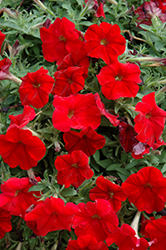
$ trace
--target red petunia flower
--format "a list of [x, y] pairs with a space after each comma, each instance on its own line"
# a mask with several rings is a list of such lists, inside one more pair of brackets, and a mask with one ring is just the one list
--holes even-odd
[[[28, 191], [33, 185], [30, 181], [28, 177], [24, 178], [20, 178], [13, 177], [4, 182], [1, 186], [0, 203], [0, 207], [10, 212], [11, 215], [19, 216], [23, 218], [26, 212], [26, 211], [29, 207], [37, 202], [38, 198], [37, 198], [33, 195], [40, 196], [40, 192], [35, 191], [28, 192]], [[36, 180], [40, 182], [40, 177], [37, 177]]]
[[54, 98], [53, 104], [55, 108], [52, 119], [53, 123], [53, 126], [57, 129], [63, 132], [66, 132], [70, 130], [70, 128], [78, 129], [82, 129], [87, 127], [89, 126], [95, 129], [100, 125], [100, 121], [101, 117], [99, 109], [98, 109], [96, 104], [94, 95], [91, 93], [89, 94], [79, 94], [71, 95], [68, 97], [62, 97], [55, 95]]
[[110, 122], [113, 126], [118, 126], [120, 121], [119, 119], [116, 119], [120, 116], [113, 115], [106, 109], [105, 108], [104, 104], [101, 102], [100, 97], [98, 93], [97, 93], [93, 96], [95, 96], [97, 107], [99, 108], [101, 115], [104, 115]]
[[160, 170], [154, 167], [150, 166], [151, 167], [145, 167], [141, 169], [135, 174], [130, 175], [122, 185], [122, 189], [124, 193], [128, 196], [129, 202], [134, 204], [137, 208], [140, 211], [144, 211], [150, 214], [154, 211], [161, 211], [164, 207], [166, 199], [166, 178], [164, 178]]
[[[33, 210], [25, 215], [25, 220], [27, 224], [37, 235], [41, 235], [44, 236], [49, 232], [57, 230], [61, 230], [65, 229], [71, 231], [71, 227], [73, 220], [74, 215], [79, 211], [78, 207], [73, 203], [68, 202], [65, 206], [65, 204], [63, 200], [59, 198], [49, 197], [51, 198], [46, 198], [46, 200], [37, 205]], [[32, 226], [36, 226], [33, 229]]]
[[113, 211], [117, 212], [120, 210], [122, 201], [126, 200], [127, 196], [123, 193], [122, 188], [122, 187], [118, 185], [113, 183], [108, 179], [104, 178], [103, 176], [99, 176], [96, 180], [96, 185], [98, 185], [89, 191], [89, 196], [91, 200], [102, 199], [108, 200], [110, 203]]
[[118, 250], [147, 250], [147, 249], [149, 246], [149, 244], [146, 239], [142, 238], [137, 238], [135, 230], [130, 226], [129, 225], [124, 223], [116, 232], [108, 234], [108, 238], [106, 240], [107, 245], [109, 246], [113, 243], [114, 243], [119, 247]]
[[9, 115], [9, 117], [11, 121], [10, 125], [8, 129], [9, 129], [16, 126], [18, 128], [22, 128], [28, 124], [29, 122], [30, 121], [34, 119], [36, 115], [35, 110], [31, 107], [27, 105], [25, 105], [24, 108], [23, 113], [18, 115]]
[[82, 150], [88, 157], [92, 155], [96, 152], [96, 150], [100, 149], [104, 147], [106, 141], [104, 137], [101, 135], [100, 135], [90, 127], [87, 128], [79, 132], [73, 131], [65, 132], [63, 135], [63, 139], [65, 143], [65, 147], [68, 152], [70, 153], [75, 150]]
[[11, 79], [11, 75], [10, 74], [9, 69], [12, 63], [11, 60], [7, 59], [9, 58], [4, 58], [4, 59], [0, 61], [0, 80], [2, 80]]
[[36, 166], [39, 160], [40, 160], [44, 157], [46, 150], [44, 143], [36, 136], [33, 136], [31, 131], [25, 128], [21, 129], [19, 129], [19, 128], [15, 126], [9, 129], [8, 129], [6, 134], [4, 135], [0, 135], [0, 154], [5, 163], [7, 163], [11, 168], [15, 168], [19, 165], [21, 169], [26, 170]]
[[129, 63], [123, 64], [117, 61], [114, 62], [114, 63], [108, 66], [103, 67], [100, 72], [97, 76], [99, 82], [102, 87], [101, 89], [103, 94], [107, 99], [111, 100], [115, 100], [122, 97], [135, 97], [138, 92], [139, 88], [138, 83], [142, 82], [141, 81], [140, 76], [140, 70], [138, 66], [134, 64]]
[[87, 41], [85, 44], [85, 48], [87, 52], [90, 57], [99, 58], [103, 59], [105, 63], [109, 64], [117, 59], [118, 56], [124, 53], [125, 49], [125, 45], [126, 41], [124, 37], [120, 34], [120, 29], [118, 25], [116, 24], [112, 25], [108, 23], [104, 22], [102, 22], [99, 27], [97, 24], [95, 24], [91, 25], [87, 30], [85, 34], [85, 40]]
[[80, 249], [85, 250], [108, 250], [108, 248], [104, 242], [102, 241], [98, 242], [95, 237], [94, 237], [91, 235], [85, 235], [78, 237], [78, 239], [76, 240], [69, 240], [66, 250], [82, 250]]
[[151, 243], [150, 250], [156, 250], [156, 249], [160, 250], [164, 250], [166, 245], [166, 219], [162, 218], [159, 218], [159, 219], [148, 221], [150, 222], [146, 225], [145, 230], [148, 234], [150, 237]]
[[0, 239], [1, 239], [5, 236], [6, 232], [10, 232], [12, 230], [11, 217], [10, 213], [7, 211], [1, 208], [0, 209]]
[[84, 88], [85, 80], [83, 76], [84, 72], [84, 67], [68, 67], [68, 68], [62, 71], [63, 70], [56, 71], [54, 74], [54, 78], [56, 79], [54, 88], [53, 89], [51, 94], [55, 95], [59, 95], [65, 97], [72, 95], [70, 94], [75, 94]]
[[72, 154], [62, 155], [58, 156], [55, 161], [55, 167], [58, 171], [57, 178], [58, 184], [65, 185], [65, 188], [67, 188], [71, 185], [77, 188], [86, 180], [84, 179], [90, 179], [93, 175], [94, 174], [90, 167], [88, 163], [89, 160], [87, 155], [83, 152], [80, 150], [76, 150], [71, 153]]
[[142, 102], [140, 102], [136, 105], [135, 110], [136, 111], [140, 113], [135, 117], [134, 121], [135, 123], [134, 127], [135, 131], [139, 134], [136, 137], [137, 140], [143, 143], [147, 143], [148, 145], [153, 147], [153, 144], [159, 140], [161, 135], [162, 135], [164, 128], [166, 116], [166, 112], [157, 106], [156, 102], [155, 101], [155, 92], [152, 92], [142, 98]]
[[82, 48], [72, 50], [71, 53], [66, 55], [63, 60], [59, 65], [57, 68], [58, 72], [60, 70], [64, 70], [68, 68], [69, 67], [84, 67], [84, 72], [83, 76], [85, 80], [88, 76], [88, 70], [90, 62], [89, 61], [89, 57], [88, 57], [84, 47], [84, 42], [81, 47]]
[[[148, 239], [150, 239], [150, 236], [148, 232], [146, 231], [145, 230], [147, 224], [151, 221], [155, 220], [155, 217], [154, 216], [150, 216], [149, 219], [146, 219], [144, 215], [142, 215], [141, 218], [141, 226], [140, 231], [139, 231], [142, 236]], [[166, 216], [162, 216], [162, 218], [166, 218]]]
[[74, 217], [73, 224], [74, 231], [77, 236], [78, 237], [84, 235], [90, 234], [90, 235], [95, 237], [98, 241], [104, 241], [106, 238], [108, 233], [117, 230], [118, 224], [118, 218], [115, 212], [111, 210], [111, 204], [106, 200], [100, 199], [93, 202], [88, 202], [87, 204], [83, 203], [80, 203], [77, 205], [80, 210]]
[[21, 78], [22, 80], [22, 82], [19, 89], [20, 99], [22, 104], [25, 105], [31, 105], [36, 108], [40, 108], [44, 107], [47, 103], [49, 99], [49, 94], [51, 93], [53, 86], [54, 82], [55, 82], [53, 78], [47, 74], [49, 70], [45, 70], [42, 66], [40, 69], [35, 72], [29, 73], [25, 76]]
[[5, 39], [5, 34], [3, 34], [0, 30], [0, 52], [1, 54], [1, 49], [3, 42]]
[[166, 22], [166, 15], [165, 10], [160, 4], [158, 0], [150, 0], [150, 2], [145, 2], [134, 11], [135, 15], [139, 14], [138, 15], [140, 16], [137, 18], [137, 23], [139, 28], [141, 24], [150, 25], [152, 24], [151, 19], [157, 16], [161, 21], [162, 23]]
[[43, 43], [42, 46], [43, 53], [44, 57], [47, 61], [52, 62], [57, 61], [57, 65], [58, 64], [62, 62], [64, 57], [73, 49], [77, 47], [77, 43], [80, 43], [79, 36], [78, 32], [75, 29], [75, 24], [68, 20], [67, 18], [63, 17], [62, 19], [58, 18], [54, 21], [54, 23], [50, 25], [48, 29], [44, 27], [40, 29], [40, 36]]

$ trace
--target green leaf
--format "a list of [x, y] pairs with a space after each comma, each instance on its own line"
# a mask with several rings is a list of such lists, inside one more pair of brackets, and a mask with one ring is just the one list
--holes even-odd
[[117, 168], [122, 166], [122, 163], [115, 163], [117, 164], [113, 164], [107, 167], [106, 170], [108, 171], [112, 171], [117, 170]]
[[100, 161], [97, 162], [101, 167], [106, 168], [112, 164], [112, 160], [108, 159]]
[[127, 176], [125, 176], [122, 174], [118, 172], [119, 173], [117, 173], [119, 177], [120, 177], [123, 182], [127, 179]]
[[166, 163], [165, 163], [162, 168], [161, 171], [163, 175], [166, 171]]
[[71, 187], [63, 189], [63, 192], [62, 190], [61, 195], [63, 195], [65, 197], [70, 196], [74, 196], [78, 193], [77, 192], [74, 188], [75, 187]]
[[98, 149], [95, 153], [94, 155], [93, 153], [93, 158], [94, 158], [96, 162], [98, 162], [100, 158], [100, 154]]
[[35, 191], [41, 191], [45, 189], [46, 187], [44, 184], [40, 183], [36, 184], [38, 185], [33, 185], [28, 191], [28, 192]]
[[128, 169], [130, 169], [136, 166], [137, 164], [138, 166], [141, 162], [143, 164], [144, 163], [142, 159], [134, 159], [134, 160], [125, 166], [126, 171]]
[[100, 167], [96, 162], [93, 157], [93, 155], [90, 159], [90, 166], [95, 170], [98, 172], [100, 171], [99, 168]]

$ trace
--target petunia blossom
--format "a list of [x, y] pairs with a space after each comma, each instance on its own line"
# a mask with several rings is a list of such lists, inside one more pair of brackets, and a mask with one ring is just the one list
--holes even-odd
[[74, 215], [79, 211], [78, 207], [73, 203], [69, 202], [65, 205], [64, 201], [60, 198], [50, 197], [51, 198], [46, 198], [43, 202], [39, 203], [34, 209], [25, 215], [25, 220], [27, 223], [28, 227], [35, 226], [33, 230], [37, 235], [41, 235], [44, 236], [49, 232], [57, 230], [61, 230], [65, 229], [69, 231], [71, 231], [71, 227], [73, 220]]
[[106, 240], [107, 245], [109, 246], [113, 243], [115, 243], [119, 248], [117, 249], [122, 250], [147, 250], [147, 249], [149, 246], [149, 244], [147, 240], [143, 238], [138, 238], [135, 231], [132, 227], [127, 224], [123, 223], [121, 227], [117, 229], [117, 231], [108, 234], [108, 236]]
[[136, 105], [135, 110], [136, 111], [140, 113], [135, 117], [134, 121], [135, 123], [134, 128], [138, 135], [136, 137], [137, 140], [143, 143], [147, 143], [148, 145], [153, 147], [153, 144], [159, 140], [161, 135], [162, 135], [164, 128], [166, 116], [166, 111], [165, 111], [158, 107], [155, 101], [155, 92], [149, 93], [151, 94], [146, 95], [142, 98], [142, 102], [140, 102]]
[[[1, 186], [0, 203], [0, 207], [10, 212], [11, 215], [19, 216], [23, 218], [26, 212], [26, 211], [29, 207], [37, 202], [38, 198], [35, 197], [34, 194], [39, 197], [41, 192], [37, 191], [33, 191], [29, 192], [28, 191], [33, 185], [30, 181], [28, 177], [23, 178], [19, 178], [13, 177], [3, 183]], [[40, 177], [37, 177], [36, 180], [40, 182]]]
[[0, 209], [0, 239], [1, 239], [5, 236], [6, 232], [10, 232], [12, 230], [11, 217], [10, 213], [8, 211], [1, 208]]
[[166, 241], [166, 219], [162, 218], [161, 218], [154, 220], [150, 220], [147, 225], [146, 224], [145, 230], [148, 234], [151, 241], [150, 244], [151, 242], [150, 250], [154, 250], [158, 249], [159, 250], [163, 250], [165, 249]]
[[36, 166], [39, 160], [40, 160], [44, 157], [46, 150], [46, 148], [44, 144], [37, 136], [33, 136], [31, 131], [26, 128], [21, 129], [15, 126], [9, 129], [8, 129], [6, 134], [4, 135], [0, 135], [0, 154], [5, 163], [7, 163], [11, 168], [15, 168], [19, 165], [21, 169], [27, 170], [31, 168]]
[[99, 199], [94, 202], [88, 202], [87, 204], [83, 203], [80, 203], [77, 205], [80, 210], [74, 217], [73, 224], [72, 226], [77, 237], [89, 234], [93, 236], [99, 241], [104, 241], [106, 238], [108, 233], [117, 230], [118, 224], [118, 218], [115, 212], [111, 210], [111, 205], [107, 200]]
[[88, 70], [90, 63], [89, 57], [88, 57], [84, 47], [84, 42], [81, 47], [77, 49], [76, 48], [71, 51], [71, 53], [67, 54], [64, 58], [62, 62], [58, 65], [57, 70], [64, 70], [68, 68], [69, 67], [82, 67], [84, 68], [84, 72], [83, 76], [85, 80], [88, 76]]
[[166, 199], [166, 180], [163, 176], [160, 170], [152, 166], [148, 166], [150, 167], [145, 167], [141, 169], [136, 173], [129, 176], [123, 184], [122, 182], [122, 189], [123, 191], [128, 197], [129, 202], [134, 204], [137, 208], [140, 211], [144, 211], [148, 213], [149, 214], [153, 212], [154, 211], [161, 211], [164, 207]]
[[114, 63], [109, 65], [102, 68], [100, 72], [97, 76], [99, 82], [102, 87], [101, 89], [103, 94], [107, 99], [111, 100], [115, 100], [122, 97], [126, 97], [130, 98], [131, 97], [135, 97], [138, 92], [139, 88], [138, 82], [139, 83], [141, 82], [140, 75], [141, 72], [139, 68], [140, 67], [135, 64], [129, 63], [124, 64], [119, 62], [116, 60]]
[[68, 152], [70, 153], [75, 150], [82, 150], [88, 157], [92, 155], [96, 152], [96, 150], [100, 149], [104, 147], [106, 141], [104, 137], [103, 136], [99, 134], [90, 127], [87, 128], [79, 132], [73, 131], [65, 132], [63, 135], [63, 139], [65, 143], [65, 147]]
[[44, 57], [47, 61], [52, 62], [56, 61], [57, 63], [58, 64], [62, 62], [64, 57], [73, 49], [76, 48], [76, 44], [80, 42], [79, 39], [79, 35], [77, 31], [75, 29], [75, 24], [66, 18], [64, 16], [62, 19], [58, 18], [57, 17], [53, 24], [51, 24], [48, 28], [44, 27], [40, 29], [40, 33], [41, 41], [43, 42], [42, 47]]
[[57, 178], [58, 184], [65, 185], [65, 188], [67, 188], [71, 185], [77, 188], [86, 180], [84, 179], [90, 179], [93, 175], [94, 174], [88, 163], [89, 160], [87, 155], [83, 152], [80, 150], [76, 150], [71, 153], [72, 154], [68, 154], [57, 156], [57, 157], [55, 161], [55, 167], [58, 171]]
[[70, 130], [70, 128], [79, 129], [83, 129], [90, 126], [94, 129], [95, 129], [100, 125], [100, 121], [101, 117], [100, 112], [96, 104], [94, 95], [92, 93], [88, 94], [79, 94], [71, 95], [67, 97], [63, 97], [55, 95], [54, 98], [53, 104], [55, 108], [52, 119], [53, 123], [53, 126], [57, 129], [63, 132], [66, 132]]
[[44, 107], [47, 103], [49, 99], [49, 95], [51, 92], [55, 81], [52, 77], [47, 74], [48, 72], [48, 70], [47, 70], [42, 67], [40, 69], [35, 72], [27, 73], [27, 75], [21, 78], [22, 80], [22, 82], [19, 88], [20, 99], [23, 106], [24, 105], [31, 105], [36, 108], [40, 108]]
[[[140, 234], [144, 237], [148, 239], [150, 239], [150, 236], [148, 232], [146, 231], [145, 230], [147, 224], [151, 221], [155, 220], [155, 217], [154, 216], [150, 216], [148, 219], [144, 217], [146, 216], [142, 215], [141, 218], [141, 227], [139, 231]], [[163, 219], [166, 219], [166, 216], [162, 216]]]
[[84, 72], [84, 67], [68, 67], [67, 69], [63, 70], [59, 70], [54, 73], [54, 77], [56, 81], [55, 80], [55, 85], [52, 91], [52, 94], [55, 95], [59, 95], [65, 97], [72, 95], [70, 94], [75, 94], [84, 88], [85, 80], [83, 76]]
[[117, 212], [119, 211], [121, 207], [122, 201], [125, 201], [127, 197], [123, 192], [122, 189], [122, 187], [118, 185], [113, 183], [108, 179], [103, 177], [104, 176], [99, 176], [96, 180], [96, 184], [97, 186], [93, 188], [89, 191], [89, 196], [91, 200], [102, 199], [108, 200], [110, 203], [113, 211]]
[[125, 49], [125, 45], [126, 41], [124, 37], [120, 34], [120, 29], [118, 25], [116, 24], [112, 25], [106, 22], [102, 22], [99, 26], [96, 24], [90, 25], [85, 34], [85, 40], [87, 41], [85, 44], [85, 48], [87, 52], [90, 57], [99, 58], [103, 59], [105, 63], [109, 64], [116, 60], [118, 56], [124, 53]]
[[96, 238], [94, 236], [90, 235], [83, 235], [79, 237], [78, 236], [77, 240], [69, 240], [68, 243], [66, 250], [86, 250], [84, 249], [89, 250], [108, 250], [108, 248], [104, 242], [102, 241], [98, 242]]

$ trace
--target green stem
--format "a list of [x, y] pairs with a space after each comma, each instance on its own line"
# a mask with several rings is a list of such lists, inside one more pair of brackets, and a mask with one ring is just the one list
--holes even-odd
[[33, 0], [34, 2], [35, 3], [41, 8], [45, 11], [46, 11], [50, 14], [56, 18], [55, 14], [49, 9], [39, 0]]
[[83, 17], [91, 4], [93, 1], [94, 0], [89, 0], [86, 4], [82, 11], [81, 10], [80, 17]]

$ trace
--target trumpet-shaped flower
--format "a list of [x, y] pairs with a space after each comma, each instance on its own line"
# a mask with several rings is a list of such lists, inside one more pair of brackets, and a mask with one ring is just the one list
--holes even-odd
[[71, 95], [67, 97], [63, 97], [55, 95], [54, 98], [53, 104], [55, 108], [52, 119], [54, 127], [59, 130], [63, 132], [66, 132], [70, 130], [70, 128], [79, 129], [83, 129], [88, 127], [89, 126], [93, 128], [91, 129], [96, 129], [100, 124], [101, 115], [96, 103], [94, 95], [91, 93], [89, 94], [79, 94]]
[[142, 98], [142, 102], [140, 102], [136, 105], [135, 110], [136, 111], [140, 113], [135, 117], [134, 121], [135, 123], [134, 127], [135, 131], [139, 134], [136, 137], [137, 140], [143, 143], [147, 143], [148, 145], [153, 147], [154, 143], [155, 143], [159, 140], [161, 135], [162, 135], [164, 128], [166, 116], [166, 112], [159, 107], [157, 105], [155, 101], [155, 92], [153, 92], [147, 95], [146, 95]]
[[55, 82], [53, 78], [47, 74], [49, 70], [45, 70], [42, 66], [40, 69], [35, 72], [27, 73], [27, 75], [21, 78], [22, 80], [22, 82], [19, 89], [20, 99], [22, 104], [25, 105], [31, 105], [36, 108], [40, 108], [44, 107], [47, 103], [49, 99], [49, 94], [51, 93], [53, 86], [54, 82]]
[[99, 26], [96, 24], [90, 25], [85, 34], [85, 40], [87, 41], [85, 44], [85, 48], [87, 52], [90, 57], [99, 58], [103, 59], [105, 63], [109, 64], [116, 60], [118, 56], [124, 53], [125, 49], [125, 45], [126, 41], [124, 37], [120, 34], [120, 29], [118, 25], [116, 24], [112, 25], [108, 23], [104, 22], [102, 22]]
[[152, 166], [148, 166], [150, 167], [145, 167], [141, 169], [136, 173], [129, 176], [123, 184], [122, 182], [122, 189], [124, 193], [128, 196], [129, 202], [134, 204], [137, 208], [140, 211], [144, 211], [150, 214], [154, 211], [161, 211], [164, 207], [166, 199], [166, 178], [164, 178], [160, 170]]
[[75, 229], [74, 231], [78, 238], [80, 236], [89, 234], [93, 236], [99, 241], [104, 241], [106, 238], [108, 233], [117, 230], [118, 224], [118, 218], [115, 212], [113, 211], [112, 210], [111, 205], [107, 200], [99, 199], [94, 202], [88, 202], [87, 204], [83, 203], [79, 203], [77, 207], [81, 210], [74, 216], [73, 226], [71, 226]]
[[77, 188], [86, 180], [84, 179], [90, 179], [93, 175], [94, 174], [88, 163], [89, 160], [87, 155], [83, 152], [80, 150], [76, 150], [69, 154], [61, 155], [56, 158], [55, 163], [55, 167], [58, 171], [57, 178], [58, 184], [65, 185], [65, 188], [67, 188], [71, 185], [70, 184]]
[[49, 232], [57, 230], [61, 230], [65, 229], [71, 231], [71, 227], [73, 220], [74, 215], [79, 211], [78, 207], [73, 203], [69, 202], [65, 205], [64, 201], [62, 199], [58, 198], [50, 197], [51, 198], [46, 198], [46, 200], [42, 202], [41, 202], [31, 211], [25, 215], [25, 222], [26, 220], [28, 226], [33, 229], [33, 230], [35, 234], [44, 236]]
[[100, 135], [90, 127], [87, 128], [79, 132], [73, 131], [65, 132], [63, 136], [63, 139], [65, 143], [65, 147], [68, 152], [70, 153], [75, 150], [81, 150], [88, 156], [89, 156], [93, 155], [96, 151], [97, 150], [102, 148], [103, 147], [104, 147], [106, 141], [104, 137], [101, 135]]
[[102, 241], [98, 242], [96, 238], [90, 235], [83, 235], [77, 238], [79, 239], [76, 240], [69, 240], [66, 250], [108, 250], [108, 248], [104, 242]]
[[99, 82], [102, 87], [101, 89], [103, 94], [107, 99], [111, 100], [115, 100], [122, 97], [135, 97], [138, 92], [139, 88], [138, 83], [140, 83], [141, 82], [140, 77], [140, 70], [138, 66], [134, 64], [130, 63], [123, 64], [117, 61], [113, 62], [115, 63], [109, 65], [102, 68], [100, 72], [97, 76]]
[[[35, 191], [28, 192], [28, 191], [33, 185], [30, 181], [28, 177], [22, 178], [18, 178], [14, 177], [9, 179], [2, 184], [1, 185], [1, 189], [2, 193], [0, 195], [0, 207], [10, 212], [11, 215], [19, 216], [23, 218], [26, 212], [26, 211], [29, 207], [37, 202], [38, 198], [37, 198], [33, 195], [40, 196], [40, 192], [37, 191], [33, 192]], [[37, 177], [36, 180], [40, 182], [40, 177]]]

